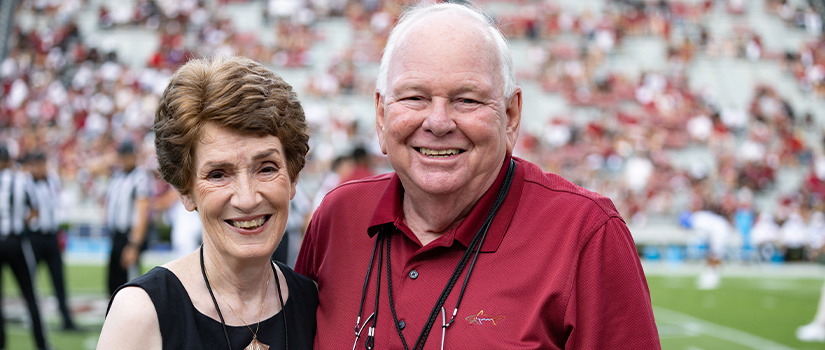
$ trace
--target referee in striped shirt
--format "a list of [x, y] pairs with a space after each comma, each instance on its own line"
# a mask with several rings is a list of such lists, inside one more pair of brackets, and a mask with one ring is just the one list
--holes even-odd
[[58, 234], [59, 228], [58, 216], [60, 189], [60, 181], [57, 175], [47, 171], [47, 158], [45, 153], [41, 151], [34, 151], [24, 158], [24, 165], [26, 169], [32, 176], [32, 181], [28, 183], [30, 187], [28, 191], [32, 196], [38, 214], [36, 218], [29, 221], [27, 234], [31, 242], [37, 264], [45, 262], [48, 268], [60, 311], [63, 319], [63, 330], [78, 330], [72, 318], [67, 302], [67, 297], [64, 276], [64, 267]]
[[142, 168], [137, 166], [137, 154], [134, 144], [125, 141], [118, 149], [118, 157], [120, 168], [114, 171], [110, 179], [105, 199], [105, 206], [106, 214], [105, 223], [111, 237], [112, 241], [108, 270], [107, 282], [110, 295], [114, 294], [118, 287], [132, 279], [139, 276], [139, 256], [144, 247], [149, 217], [149, 208], [150, 178], [149, 172]]
[[[38, 349], [47, 349], [44, 330], [33, 286], [33, 277], [34, 257], [28, 238], [24, 236], [25, 222], [37, 215], [36, 211], [31, 205], [31, 198], [26, 192], [27, 182], [31, 181], [30, 177], [23, 173], [13, 169], [8, 149], [0, 144], [0, 272], [3, 265], [8, 264], [17, 280], [27, 305], [30, 315], [33, 333]], [[2, 300], [0, 301], [0, 349], [5, 349], [6, 344], [5, 331], [5, 322], [3, 317]], [[0, 276], [0, 299], [2, 299], [2, 276]]]

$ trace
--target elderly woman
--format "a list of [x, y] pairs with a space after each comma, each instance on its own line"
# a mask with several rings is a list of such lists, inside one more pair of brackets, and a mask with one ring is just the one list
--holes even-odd
[[198, 212], [203, 223], [203, 243], [200, 249], [151, 271], [124, 285], [113, 295], [97, 349], [309, 349], [315, 332], [316, 288], [312, 281], [269, 259], [284, 234], [291, 199], [295, 194], [299, 171], [303, 168], [308, 150], [308, 137], [303, 110], [291, 86], [262, 65], [246, 58], [231, 57], [194, 60], [181, 67], [172, 77], [156, 112], [154, 131], [160, 174], [178, 191], [187, 210]]

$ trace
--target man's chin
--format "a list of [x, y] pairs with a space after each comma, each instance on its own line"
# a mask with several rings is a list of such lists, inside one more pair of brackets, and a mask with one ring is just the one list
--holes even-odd
[[414, 176], [406, 182], [402, 181], [404, 185], [405, 191], [414, 191], [437, 197], [441, 197], [453, 195], [458, 195], [467, 190], [467, 181], [461, 176], [452, 172], [431, 172], [422, 174], [424, 176]]

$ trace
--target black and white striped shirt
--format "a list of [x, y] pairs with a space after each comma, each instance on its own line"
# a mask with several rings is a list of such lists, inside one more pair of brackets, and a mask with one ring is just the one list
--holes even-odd
[[150, 178], [149, 173], [140, 167], [137, 167], [127, 174], [119, 170], [113, 173], [109, 183], [105, 200], [106, 218], [105, 225], [111, 232], [127, 233], [130, 231], [135, 219], [135, 211], [134, 204], [136, 199], [143, 198], [148, 198], [150, 191]]
[[32, 202], [30, 197], [26, 190], [31, 178], [27, 173], [20, 172], [10, 168], [0, 170], [0, 237], [5, 237], [11, 234], [19, 235], [23, 234], [25, 227], [25, 218], [30, 213]]
[[50, 174], [44, 179], [33, 179], [30, 183], [30, 188], [28, 192], [31, 194], [34, 206], [38, 211], [37, 219], [31, 221], [28, 228], [32, 231], [38, 231], [45, 234], [52, 234], [57, 232], [59, 227], [59, 222], [60, 184], [59, 178], [55, 174]]

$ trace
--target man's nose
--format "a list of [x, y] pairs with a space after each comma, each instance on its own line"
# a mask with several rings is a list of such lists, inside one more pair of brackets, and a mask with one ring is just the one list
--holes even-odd
[[446, 135], [455, 130], [456, 124], [451, 115], [451, 106], [448, 100], [444, 99], [434, 99], [431, 104], [428, 114], [422, 125], [423, 129], [430, 132], [439, 137]]

